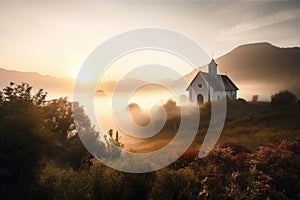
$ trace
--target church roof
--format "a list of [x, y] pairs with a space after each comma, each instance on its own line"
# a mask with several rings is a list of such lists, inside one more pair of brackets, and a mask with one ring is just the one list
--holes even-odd
[[[194, 78], [189, 85], [187, 89], [188, 91], [188, 89], [192, 84], [198, 75], [201, 75], [215, 91], [224, 91], [222, 90], [229, 91], [233, 91], [238, 90], [237, 86], [233, 83], [227, 75], [219, 75], [215, 76], [211, 74], [199, 71], [195, 77]], [[223, 82], [223, 84], [221, 83]], [[221, 81], [222, 79], [222, 82]]]
[[212, 59], [210, 63], [207, 65], [213, 65], [218, 66], [214, 59]]
[[222, 77], [223, 83], [225, 87], [226, 92], [227, 91], [230, 91], [239, 90], [238, 88], [227, 75], [219, 75]]

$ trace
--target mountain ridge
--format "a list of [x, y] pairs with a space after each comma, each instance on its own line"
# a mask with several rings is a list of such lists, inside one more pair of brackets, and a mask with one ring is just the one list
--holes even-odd
[[[68, 96], [70, 97], [73, 90], [74, 82], [74, 80], [70, 78], [59, 78], [54, 76], [48, 75], [43, 75], [37, 72], [24, 72], [2, 68], [0, 68], [0, 87], [3, 88], [7, 86], [10, 82], [18, 83], [19, 84], [23, 82], [25, 82], [33, 86], [34, 90], [43, 89], [52, 97], [56, 97], [57, 95], [62, 96]], [[56, 95], [53, 94], [58, 94]]]
[[[259, 43], [254, 43], [239, 45], [227, 53], [215, 59], [219, 67], [218, 66], [219, 73], [228, 75], [232, 80], [240, 89], [240, 93], [242, 94], [246, 92], [256, 94], [263, 94], [270, 95], [270, 92], [274, 93], [280, 90], [288, 89], [295, 93], [300, 98], [300, 84], [298, 84], [300, 75], [300, 47], [279, 47], [267, 42], [261, 42]], [[11, 81], [18, 83], [23, 82], [27, 82], [36, 88], [41, 88], [50, 93], [54, 92], [62, 95], [72, 93], [75, 81], [73, 78], [60, 78], [49, 75], [43, 75], [37, 72], [23, 72], [2, 68], [0, 68], [0, 87], [6, 87]], [[187, 89], [182, 87], [181, 86], [190, 81], [196, 75], [197, 71], [196, 69], [187, 74], [180, 79], [176, 80], [160, 81], [163, 83], [174, 88], [178, 88], [182, 90]], [[117, 83], [116, 81], [112, 80], [111, 81], [101, 82], [97, 89], [103, 90], [107, 93], [112, 92]], [[146, 82], [137, 78], [133, 80], [121, 80], [123, 81], [121, 89], [126, 89], [126, 86], [130, 87], [134, 84], [138, 83], [141, 84]]]
[[291, 90], [299, 96], [300, 96], [300, 87], [298, 83], [300, 72], [300, 47], [293, 47], [283, 48], [275, 46], [269, 43], [258, 43], [254, 44], [241, 45], [224, 55], [216, 59], [217, 64], [218, 62], [220, 72], [227, 74], [235, 81], [241, 84], [254, 83], [264, 85], [269, 85], [273, 91], [276, 87], [278, 90], [287, 89]]

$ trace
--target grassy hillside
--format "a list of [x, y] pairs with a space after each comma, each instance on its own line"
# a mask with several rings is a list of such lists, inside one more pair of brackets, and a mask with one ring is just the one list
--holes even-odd
[[[227, 112], [225, 124], [218, 142], [219, 145], [228, 142], [235, 142], [244, 146], [253, 151], [257, 149], [260, 145], [279, 142], [282, 140], [293, 141], [300, 141], [300, 115], [295, 106], [293, 109], [277, 108], [272, 106], [270, 102], [246, 102], [238, 100], [239, 101], [228, 101], [227, 106]], [[180, 108], [173, 104], [173, 108], [169, 107], [168, 118], [164, 127], [160, 133], [148, 139], [139, 139], [135, 148], [131, 146], [131, 150], [141, 152], [153, 151], [162, 147], [171, 141], [176, 132], [175, 126], [179, 127], [180, 121]], [[197, 134], [191, 148], [200, 148], [208, 127], [210, 120], [210, 104], [205, 104], [199, 108], [201, 117]]]

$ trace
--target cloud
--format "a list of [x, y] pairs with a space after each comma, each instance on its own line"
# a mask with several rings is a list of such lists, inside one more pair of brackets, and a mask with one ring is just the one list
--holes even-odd
[[[290, 8], [285, 9], [287, 10], [279, 10], [271, 11], [265, 10], [261, 8], [259, 9], [254, 9], [258, 7], [259, 6], [255, 6], [254, 8], [253, 6], [251, 13], [252, 11], [252, 15], [247, 19], [241, 19], [241, 21], [237, 23], [230, 28], [224, 29], [220, 31], [220, 35], [218, 37], [220, 41], [226, 41], [237, 40], [242, 39], [241, 36], [248, 32], [248, 33], [256, 31], [257, 32], [263, 32], [265, 28], [272, 26], [277, 26], [277, 29], [280, 30], [284, 23], [287, 23], [296, 19], [300, 18], [300, 9]], [[261, 7], [267, 7], [265, 6], [267, 5], [263, 6]], [[252, 36], [249, 33], [250, 37]], [[272, 7], [272, 5], [269, 6]]]

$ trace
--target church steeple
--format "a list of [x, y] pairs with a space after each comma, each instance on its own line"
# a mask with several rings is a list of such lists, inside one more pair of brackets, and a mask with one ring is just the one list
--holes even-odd
[[212, 58], [211, 62], [208, 64], [208, 68], [209, 74], [216, 76], [217, 74], [217, 64], [213, 58]]

